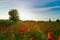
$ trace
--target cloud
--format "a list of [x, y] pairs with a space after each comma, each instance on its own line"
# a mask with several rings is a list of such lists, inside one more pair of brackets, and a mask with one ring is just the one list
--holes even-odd
[[[44, 8], [32, 8], [32, 9], [30, 9], [31, 10], [31, 12], [34, 12], [34, 13], [40, 13], [40, 12], [51, 11], [51, 10], [53, 11], [52, 9], [55, 9], [55, 10], [57, 9], [58, 10], [57, 8], [60, 8], [60, 6], [53, 6], [53, 7], [44, 7]], [[56, 8], [56, 9], [55, 8]], [[60, 10], [60, 9], [59, 10]]]
[[1, 1], [3, 0], [0, 0]]
[[45, 7], [48, 3], [48, 6], [50, 2], [51, 3], [56, 1], [58, 0], [36, 0], [33, 2], [31, 2], [32, 6], [32, 8], [36, 8]]
[[49, 7], [56, 6], [60, 6], [60, 1], [58, 0], [57, 1], [51, 2], [47, 4], [46, 4], [42, 7]]

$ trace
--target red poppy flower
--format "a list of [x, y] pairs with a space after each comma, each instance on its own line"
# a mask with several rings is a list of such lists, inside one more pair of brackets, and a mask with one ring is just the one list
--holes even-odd
[[19, 32], [23, 32], [25, 30], [23, 28], [19, 28]]
[[3, 35], [7, 34], [5, 33], [7, 32], [2, 32]]
[[48, 40], [52, 40], [52, 38], [48, 38]]
[[49, 32], [48, 35], [48, 40], [52, 40], [52, 34], [53, 36], [52, 32]]
[[60, 36], [58, 36], [58, 40], [60, 40]]
[[24, 33], [24, 29], [23, 28], [19, 28], [19, 32], [23, 35]]

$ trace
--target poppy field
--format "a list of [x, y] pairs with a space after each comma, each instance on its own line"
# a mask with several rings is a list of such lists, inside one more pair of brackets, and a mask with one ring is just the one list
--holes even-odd
[[50, 21], [22, 21], [14, 22], [7, 20], [0, 20], [0, 40], [60, 40], [60, 22], [53, 21], [49, 22]]

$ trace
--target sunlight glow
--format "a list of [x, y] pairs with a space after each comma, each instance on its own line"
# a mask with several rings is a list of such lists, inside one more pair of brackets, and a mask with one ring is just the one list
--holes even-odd
[[26, 10], [19, 10], [19, 15], [21, 20], [31, 20], [32, 18], [32, 14], [30, 13]]

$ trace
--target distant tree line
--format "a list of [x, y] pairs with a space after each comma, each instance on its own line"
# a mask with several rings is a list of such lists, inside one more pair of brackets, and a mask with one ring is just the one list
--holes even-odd
[[[59, 18], [58, 20], [57, 18], [56, 22], [60, 22]], [[49, 22], [51, 22], [51, 19], [49, 19]]]

